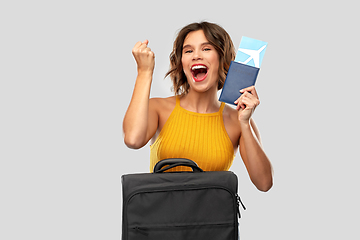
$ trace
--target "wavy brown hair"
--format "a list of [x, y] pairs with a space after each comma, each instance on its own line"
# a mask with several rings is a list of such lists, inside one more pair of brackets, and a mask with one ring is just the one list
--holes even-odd
[[183, 68], [181, 60], [182, 58], [183, 44], [187, 35], [192, 31], [203, 30], [205, 36], [209, 43], [214, 47], [217, 52], [219, 56], [219, 73], [218, 90], [222, 89], [231, 61], [233, 61], [235, 57], [235, 50], [231, 38], [227, 32], [220, 26], [216, 24], [207, 22], [200, 22], [198, 23], [192, 23], [186, 26], [180, 30], [174, 42], [173, 49], [170, 55], [170, 70], [166, 73], [165, 77], [170, 76], [173, 83], [173, 90], [176, 95], [186, 95], [189, 91], [190, 85], [189, 85], [185, 74]]

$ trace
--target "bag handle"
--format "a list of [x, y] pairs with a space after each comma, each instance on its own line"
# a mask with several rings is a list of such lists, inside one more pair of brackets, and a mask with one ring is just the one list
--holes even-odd
[[[203, 172], [203, 170], [193, 161], [188, 159], [180, 158], [174, 158], [170, 159], [165, 159], [158, 162], [154, 167], [153, 173], [161, 173], [172, 168], [179, 166], [184, 166], [191, 167], [194, 173], [195, 172]], [[167, 165], [170, 165], [164, 168], [163, 167]]]

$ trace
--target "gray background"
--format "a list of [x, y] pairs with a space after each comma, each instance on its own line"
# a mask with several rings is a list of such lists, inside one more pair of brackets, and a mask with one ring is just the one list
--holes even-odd
[[136, 42], [148, 39], [157, 57], [151, 96], [170, 96], [170, 80], [163, 77], [169, 66], [168, 58], [177, 31], [188, 23], [204, 20], [218, 23], [228, 31], [237, 47], [243, 35], [269, 42], [256, 86], [261, 102], [254, 115], [261, 132], [265, 149], [275, 168], [274, 187], [267, 193], [258, 192], [250, 181], [238, 153], [231, 169], [239, 176], [239, 192], [247, 208], [240, 222], [242, 239], [358, 239], [359, 194], [358, 155], [359, 116], [357, 92], [359, 77], [357, 69], [360, 39], [356, 29], [360, 19], [354, 1], [329, 2], [319, 1], [179, 1], [107, 1], [3, 1], [0, 5], [0, 161], [0, 239], [119, 239], [121, 231], [121, 192], [120, 175], [128, 173], [149, 171], [149, 145], [137, 151], [126, 148], [122, 138], [122, 120], [131, 97], [136, 75], [136, 66], [130, 51]]

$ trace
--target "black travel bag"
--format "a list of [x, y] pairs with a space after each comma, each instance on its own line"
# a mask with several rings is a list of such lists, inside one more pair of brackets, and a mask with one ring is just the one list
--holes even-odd
[[[238, 217], [240, 217], [239, 204], [245, 209], [237, 193], [238, 185], [237, 177], [233, 172], [227, 171], [219, 171], [205, 172], [199, 168], [195, 162], [187, 159], [168, 159], [158, 162], [154, 168], [154, 173], [130, 174], [122, 175], [123, 207], [122, 232], [122, 240], [183, 240], [187, 239], [206, 240], [238, 240]], [[192, 168], [193, 172], [164, 172], [167, 170], [177, 166], [187, 166]]]

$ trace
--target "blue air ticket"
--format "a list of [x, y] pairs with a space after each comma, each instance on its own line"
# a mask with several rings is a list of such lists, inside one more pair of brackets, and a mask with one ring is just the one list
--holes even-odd
[[244, 64], [258, 68], [260, 68], [265, 52], [268, 43], [258, 40], [250, 38], [243, 36], [240, 43], [236, 56], [235, 61], [236, 62]]

